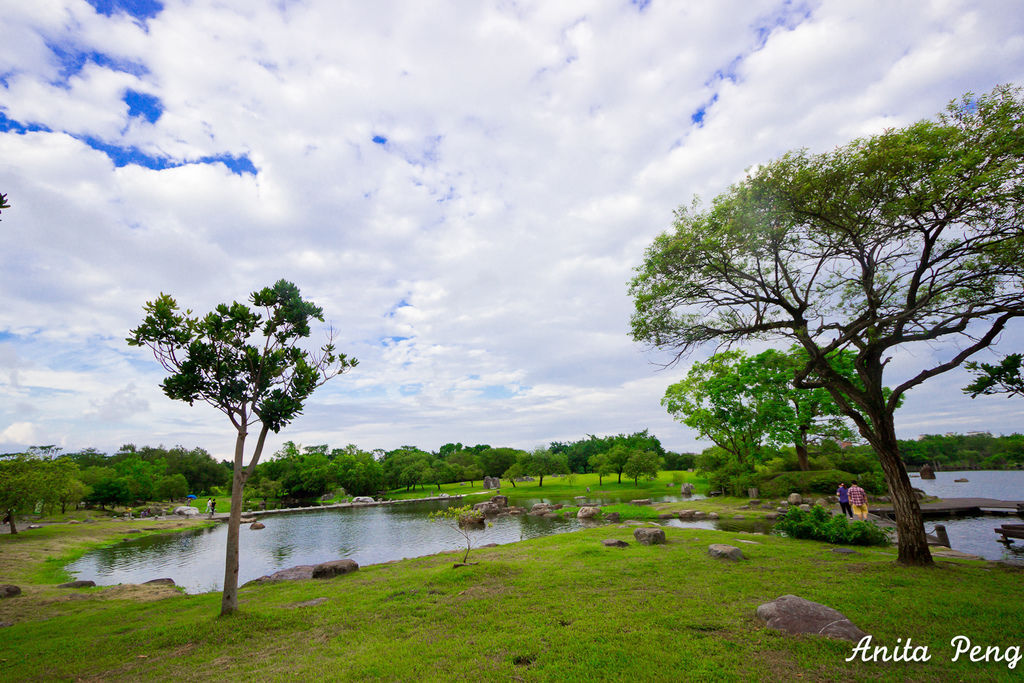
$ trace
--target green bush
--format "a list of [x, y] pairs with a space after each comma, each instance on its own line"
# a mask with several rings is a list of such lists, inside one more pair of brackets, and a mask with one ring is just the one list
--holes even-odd
[[783, 497], [793, 492], [834, 495], [840, 482], [844, 482], [849, 486], [855, 479], [867, 492], [879, 494], [886, 492], [883, 476], [877, 473], [869, 473], [857, 475], [840, 470], [827, 470], [797, 471], [780, 473], [776, 475], [763, 478], [755, 484], [759, 489], [760, 495], [767, 497]]
[[791, 507], [784, 516], [779, 519], [773, 530], [784, 534], [792, 538], [818, 540], [841, 545], [889, 545], [888, 532], [867, 521], [849, 521], [845, 515], [833, 515], [827, 510], [819, 506], [814, 506], [808, 513], [796, 507]]

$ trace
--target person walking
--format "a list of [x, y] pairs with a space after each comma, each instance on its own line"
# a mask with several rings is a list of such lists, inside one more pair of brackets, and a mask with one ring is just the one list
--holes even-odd
[[841, 508], [841, 512], [850, 518], [853, 518], [853, 512], [849, 500], [848, 490], [844, 482], [841, 482], [836, 493]]
[[213, 498], [209, 498], [206, 507], [206, 511], [211, 518], [212, 518], [214, 507], [214, 502]]
[[868, 509], [866, 492], [863, 488], [859, 487], [858, 482], [854, 481], [848, 491], [848, 497], [854, 513], [859, 520], [866, 520], [868, 515]]

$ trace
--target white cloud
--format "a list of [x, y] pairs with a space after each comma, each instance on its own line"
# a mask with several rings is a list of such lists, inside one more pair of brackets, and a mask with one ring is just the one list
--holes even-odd
[[[37, 426], [33, 439], [112, 449], [125, 442], [201, 445], [222, 456], [231, 450], [227, 419], [208, 407], [175, 404], [161, 394], [157, 363], [122, 342], [148, 300], [165, 291], [199, 312], [285, 277], [321, 306], [339, 333], [338, 345], [363, 363], [315, 394], [304, 415], [278, 438], [388, 448], [410, 442], [433, 448], [450, 440], [518, 445], [650, 427], [670, 448], [699, 449], [690, 431], [671, 422], [657, 399], [686, 366], [660, 373], [628, 338], [627, 280], [651, 238], [669, 225], [672, 210], [698, 193], [708, 200], [754, 165], [794, 147], [829, 148], [857, 136], [932, 115], [965, 90], [986, 91], [998, 82], [1024, 82], [1024, 16], [1003, 2], [650, 3], [642, 13], [629, 3], [569, 2], [426, 4], [400, 1], [348, 6], [325, 1], [201, 3], [172, 0], [144, 23], [123, 14], [100, 16], [84, 0], [55, 3], [22, 3], [4, 12], [11, 39], [0, 44], [0, 110], [9, 120], [49, 130], [0, 133], [0, 186], [13, 205], [0, 222], [0, 340], [18, 355], [15, 368], [0, 357], [0, 420]], [[907, 430], [956, 418], [991, 430], [994, 410], [946, 390], [950, 407], [932, 410], [931, 399], [907, 398]], [[182, 166], [158, 169], [114, 164], [88, 137]], [[130, 115], [122, 97], [127, 88], [157, 97], [163, 112], [154, 123]], [[259, 172], [239, 174], [203, 158], [247, 158]], [[85, 65], [69, 69], [48, 46], [56, 46]], [[1018, 325], [1003, 335], [1007, 349], [1024, 336]], [[910, 355], [898, 358], [903, 373], [917, 366]], [[1011, 424], [1012, 407], [998, 419]]]

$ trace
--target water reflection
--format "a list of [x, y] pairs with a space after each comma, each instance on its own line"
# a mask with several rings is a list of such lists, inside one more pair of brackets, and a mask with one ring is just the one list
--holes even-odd
[[[289, 567], [349, 557], [363, 566], [464, 548], [466, 542], [460, 533], [446, 523], [429, 520], [429, 512], [461, 503], [456, 500], [361, 508], [338, 509], [270, 515], [260, 518], [267, 528], [254, 531], [243, 525], [240, 538], [240, 584]], [[91, 552], [67, 567], [77, 578], [95, 580], [97, 584], [138, 583], [168, 576], [190, 593], [221, 589], [227, 525], [182, 533], [166, 534], [129, 540], [115, 546]], [[548, 518], [525, 515], [505, 515], [492, 518], [488, 527], [473, 533], [473, 547], [491, 543], [504, 544], [541, 536], [572, 531], [596, 523], [569, 518]], [[727, 520], [696, 522], [666, 521], [673, 526], [701, 528], [723, 528], [734, 531], [764, 531], [768, 526], [757, 520]]]

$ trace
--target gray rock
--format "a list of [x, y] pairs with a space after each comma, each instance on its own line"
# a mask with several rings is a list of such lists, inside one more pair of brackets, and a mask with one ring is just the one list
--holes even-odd
[[169, 585], [173, 586], [176, 585], [173, 579], [169, 578], [158, 578], [156, 579], [149, 580], [143, 583], [145, 584], [164, 585]]
[[678, 512], [678, 517], [683, 520], [696, 519], [696, 510], [682, 510]]
[[708, 514], [703, 511], [693, 511], [693, 519], [697, 520], [701, 520], [707, 518]]
[[861, 554], [856, 551], [848, 548], [834, 548], [830, 551], [837, 554], [848, 554], [846, 555], [855, 554]]
[[265, 525], [261, 522], [256, 521], [258, 522], [254, 522], [248, 527], [252, 530], [260, 530], [265, 528]]
[[354, 504], [369, 504], [375, 502], [373, 498], [368, 496], [357, 496], [352, 498], [351, 502]]
[[745, 559], [740, 549], [734, 546], [723, 544], [711, 544], [708, 548], [708, 554], [713, 557], [737, 561]]
[[605, 514], [605, 518], [608, 522], [612, 522], [612, 523], [620, 521], [620, 513], [616, 512]]
[[743, 520], [747, 518], [743, 515], [740, 515], [738, 514], [731, 517], [735, 520]]
[[628, 547], [628, 543], [624, 541], [616, 539], [603, 539], [602, 544], [608, 547], [617, 547], [619, 548]]
[[315, 565], [312, 572], [312, 578], [328, 578], [353, 572], [358, 570], [358, 564], [354, 561], [350, 559], [340, 559]]
[[491, 498], [491, 502], [500, 508], [504, 508], [508, 507], [508, 497], [504, 495], [496, 495]]
[[598, 515], [600, 512], [599, 508], [590, 506], [584, 506], [579, 509], [576, 516], [579, 519], [590, 519]]
[[706, 515], [708, 519], [715, 520], [719, 519], [719, 517], [718, 513], [714, 512], [710, 512]]
[[296, 580], [304, 580], [311, 579], [314, 565], [301, 565], [281, 570], [270, 575], [265, 575], [247, 583], [263, 583]]
[[174, 515], [189, 517], [196, 516], [200, 514], [200, 510], [198, 508], [189, 506], [177, 506], [173, 511]]
[[764, 515], [764, 519], [771, 520], [776, 520], [780, 516], [779, 513], [775, 512], [769, 512]]
[[789, 494], [787, 501], [790, 505], [800, 505], [803, 501], [802, 496], [798, 493], [794, 493]]
[[60, 584], [56, 587], [61, 588], [77, 588], [92, 587], [97, 586], [95, 582], [91, 580], [78, 580]]
[[819, 498], [814, 501], [814, 506], [819, 506], [824, 508], [828, 506], [828, 505], [827, 501], [823, 498]]
[[694, 490], [694, 484], [688, 482], [682, 484], [680, 488], [680, 494], [684, 496], [689, 496], [693, 494]]
[[762, 501], [759, 499], [754, 498], [749, 500], [749, 505], [751, 506], [755, 506], [760, 505]]
[[634, 537], [638, 543], [645, 545], [666, 544], [666, 537], [663, 529], [659, 528], [645, 527], [634, 529]]
[[491, 501], [483, 501], [485, 502], [475, 503], [472, 509], [474, 510], [490, 516], [496, 515], [501, 511], [498, 505]]
[[660, 520], [663, 520], [679, 518], [679, 515], [676, 513], [667, 512], [665, 513], [660, 513], [657, 518]]
[[635, 499], [630, 501], [631, 504], [636, 505], [651, 505], [653, 500], [649, 498], [647, 499]]
[[801, 504], [798, 506], [800, 510], [806, 512], [810, 512], [812, 508], [811, 509], [811, 505], [807, 504]]
[[792, 595], [784, 595], [771, 602], [760, 605], [757, 609], [757, 615], [768, 627], [790, 633], [802, 633], [813, 634], [856, 642], [868, 634], [857, 627], [846, 617], [835, 609]]
[[0, 585], [0, 599], [13, 597], [18, 595], [22, 592], [19, 586], [11, 584]]

